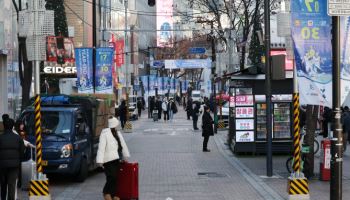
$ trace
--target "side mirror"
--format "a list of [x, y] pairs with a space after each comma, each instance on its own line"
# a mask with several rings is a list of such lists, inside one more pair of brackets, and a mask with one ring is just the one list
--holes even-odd
[[80, 124], [79, 122], [77, 125], [76, 123], [75, 130], [76, 128], [76, 133], [80, 135], [84, 135], [85, 133], [86, 126], [85, 123]]

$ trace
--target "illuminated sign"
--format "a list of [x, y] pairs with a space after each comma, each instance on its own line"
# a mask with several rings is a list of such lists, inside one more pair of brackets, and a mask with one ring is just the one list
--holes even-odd
[[44, 68], [44, 73], [49, 74], [76, 74], [77, 72], [76, 67], [69, 67], [53, 66], [47, 66], [45, 67]]

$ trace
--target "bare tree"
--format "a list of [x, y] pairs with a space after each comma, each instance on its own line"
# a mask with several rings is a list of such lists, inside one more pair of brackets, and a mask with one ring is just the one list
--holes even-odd
[[[225, 30], [232, 30], [228, 32], [232, 38], [234, 43], [242, 47], [240, 65], [240, 70], [244, 69], [245, 58], [246, 50], [245, 46], [250, 38], [255, 20], [263, 21], [263, 4], [263, 0], [188, 0], [188, 5], [194, 9], [194, 13], [184, 13], [178, 12], [188, 18], [189, 21], [191, 19], [195, 22], [206, 24], [213, 23], [213, 27], [215, 35], [216, 41], [221, 43], [227, 47], [228, 40], [225, 35], [227, 31]], [[279, 0], [270, 0], [271, 10], [275, 10], [278, 5]]]

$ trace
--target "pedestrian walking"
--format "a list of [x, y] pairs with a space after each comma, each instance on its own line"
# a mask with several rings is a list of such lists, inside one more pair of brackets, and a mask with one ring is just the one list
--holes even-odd
[[166, 99], [167, 98], [164, 98], [162, 103], [162, 107], [164, 119], [165, 123], [168, 119], [169, 121], [169, 108], [168, 110], [169, 105]]
[[169, 104], [170, 104], [169, 108], [170, 106], [169, 113], [169, 117], [172, 122], [174, 115], [175, 114], [178, 112], [176, 104], [174, 100], [172, 99], [171, 99]]
[[0, 135], [0, 169], [1, 191], [1, 200], [15, 200], [16, 193], [17, 181], [19, 173], [21, 161], [24, 156], [25, 148], [24, 143], [20, 136], [14, 133], [13, 130], [15, 123], [13, 119], [7, 118], [5, 116], [5, 120], [3, 121], [4, 127], [4, 133]]
[[158, 119], [160, 120], [161, 119], [162, 111], [162, 102], [160, 98], [158, 96], [157, 100], [157, 104], [158, 114]]
[[119, 122], [115, 117], [110, 117], [108, 120], [108, 128], [103, 129], [100, 136], [100, 140], [97, 154], [96, 161], [104, 170], [106, 177], [106, 182], [103, 188], [103, 195], [105, 200], [120, 200], [120, 198], [116, 196], [116, 191], [117, 185], [123, 183], [118, 182], [117, 177], [117, 171], [119, 171], [121, 164], [126, 158], [130, 157], [130, 154], [128, 148], [122, 135], [117, 129]]
[[155, 110], [155, 101], [154, 97], [151, 97], [150, 99], [150, 103], [149, 107], [150, 111], [150, 116], [153, 117], [153, 110]]
[[332, 109], [328, 108], [330, 107], [325, 107], [324, 110], [324, 112], [322, 116], [323, 120], [322, 121], [322, 127], [323, 131], [322, 134], [324, 138], [328, 137], [329, 135], [328, 131], [330, 127], [329, 127], [332, 121]]
[[186, 109], [187, 115], [187, 119], [190, 120], [190, 116], [193, 115], [192, 99], [190, 97], [187, 102]]
[[121, 104], [119, 108], [119, 117], [121, 124], [122, 129], [124, 129], [125, 123], [126, 123], [127, 113], [126, 102], [127, 101], [123, 100], [122, 99]]
[[141, 99], [138, 99], [137, 103], [138, 117], [141, 117], [141, 111], [143, 107]]
[[200, 103], [198, 101], [194, 101], [193, 104], [193, 113], [192, 111], [193, 126], [194, 130], [199, 130], [197, 126], [198, 118], [200, 114]]
[[206, 106], [204, 106], [204, 112], [202, 118], [202, 137], [204, 138], [203, 141], [203, 152], [210, 152], [210, 151], [207, 147], [209, 139], [209, 137], [214, 135], [213, 127], [214, 121], [213, 123], [213, 119], [210, 114], [210, 107]]
[[142, 106], [142, 110], [145, 110], [146, 104], [145, 99], [144, 101], [144, 97], [139, 97], [141, 98]]

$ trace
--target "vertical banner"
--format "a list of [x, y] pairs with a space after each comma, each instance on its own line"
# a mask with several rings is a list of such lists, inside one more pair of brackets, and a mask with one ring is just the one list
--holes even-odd
[[155, 84], [156, 86], [157, 79], [156, 75], [149, 75], [149, 90], [150, 96], [155, 96]]
[[164, 86], [163, 77], [157, 77], [158, 92], [158, 94], [165, 94], [163, 93], [164, 91]]
[[95, 87], [96, 93], [108, 94], [112, 94], [113, 92], [112, 75], [113, 55], [114, 52], [112, 48], [107, 47], [105, 48], [97, 48], [96, 51], [96, 61], [95, 82]]
[[148, 93], [149, 89], [148, 76], [142, 76], [140, 77], [144, 90], [145, 93]]
[[177, 79], [173, 78], [171, 80], [171, 91], [172, 93], [176, 93], [176, 80]]
[[179, 79], [175, 79], [175, 91], [176, 93], [180, 92], [180, 83]]
[[304, 0], [292, 1], [291, 12], [292, 38], [294, 42], [294, 51], [300, 97], [300, 104], [321, 105], [332, 107], [332, 66], [331, 23], [331, 18], [327, 14], [327, 0], [312, 1]]
[[350, 37], [350, 17], [341, 17], [340, 27], [341, 27], [340, 39], [341, 49], [341, 100], [342, 106], [350, 106], [350, 98], [349, 94], [350, 88]]
[[165, 93], [167, 93], [171, 87], [171, 83], [170, 82], [171, 78], [169, 77], [163, 77], [164, 87]]
[[115, 43], [115, 58], [114, 56], [115, 62], [117, 67], [121, 67], [124, 63], [125, 62], [124, 59], [124, 40], [122, 39], [118, 40], [116, 40]]
[[157, 16], [157, 45], [159, 47], [172, 47], [173, 45], [172, 40], [173, 42], [173, 8], [174, 10], [173, 4], [173, 0], [160, 0], [156, 2], [157, 9], [157, 13], [159, 13]]
[[92, 62], [93, 56], [93, 52], [92, 48], [77, 48], [75, 49], [76, 61], [77, 74], [78, 84], [77, 82], [78, 88], [78, 92], [81, 93], [93, 93], [93, 60]]

